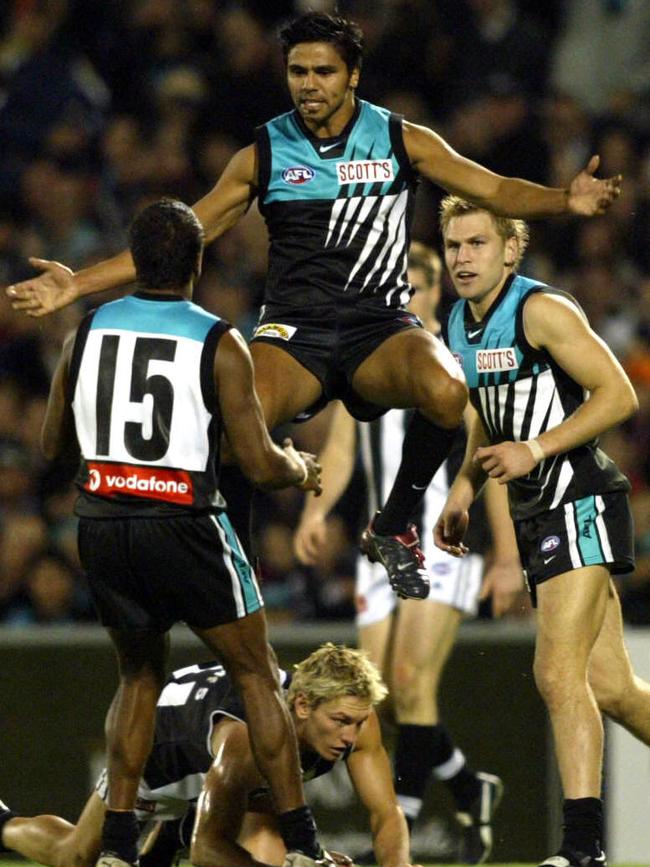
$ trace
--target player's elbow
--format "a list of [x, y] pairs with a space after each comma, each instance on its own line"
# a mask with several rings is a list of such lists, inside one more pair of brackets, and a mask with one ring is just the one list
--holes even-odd
[[630, 381], [626, 378], [622, 386], [618, 391], [617, 405], [620, 415], [619, 423], [625, 421], [637, 412], [639, 408], [639, 401], [635, 391]]
[[61, 446], [59, 440], [48, 431], [44, 429], [42, 432], [40, 441], [41, 451], [44, 456], [48, 461], [52, 461], [59, 457], [61, 453]]

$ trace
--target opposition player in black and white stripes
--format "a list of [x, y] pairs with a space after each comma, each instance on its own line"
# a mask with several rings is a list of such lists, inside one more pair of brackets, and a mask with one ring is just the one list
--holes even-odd
[[249, 350], [240, 335], [225, 322], [191, 302], [193, 286], [201, 271], [204, 232], [192, 209], [179, 202], [164, 199], [145, 208], [131, 225], [130, 246], [137, 273], [138, 292], [90, 312], [67, 342], [54, 376], [42, 432], [43, 451], [51, 459], [74, 447], [80, 450], [77, 503], [79, 552], [96, 609], [116, 648], [121, 680], [106, 721], [109, 788], [101, 865], [135, 864], [137, 831], [133, 807], [144, 762], [151, 746], [156, 701], [164, 680], [169, 627], [182, 619], [225, 664], [246, 705], [256, 758], [271, 785], [288, 849], [320, 858], [314, 823], [303, 796], [295, 738], [279, 690], [273, 654], [267, 640], [263, 603], [253, 572], [226, 515], [219, 489], [220, 445], [223, 432], [243, 470], [255, 484], [271, 488], [291, 485], [318, 491], [319, 466], [312, 456], [296, 452], [288, 440], [283, 449], [274, 445], [266, 429], [256, 393]]
[[[472, 771], [439, 715], [438, 689], [462, 619], [476, 615], [484, 570], [483, 556], [472, 553], [460, 561], [434, 547], [432, 531], [449, 492], [450, 461], [445, 462], [436, 473], [412, 519], [420, 536], [431, 588], [426, 602], [396, 599], [383, 569], [360, 556], [357, 561], [355, 594], [359, 645], [367, 651], [390, 685], [391, 705], [398, 726], [394, 765], [395, 788], [411, 829], [420, 812], [427, 784], [432, 776], [444, 783], [453, 797], [462, 831], [459, 859], [467, 863], [480, 863], [489, 857], [493, 842], [492, 819], [502, 793], [502, 783], [495, 775]], [[371, 423], [356, 423], [342, 404], [337, 407], [320, 457], [325, 491], [318, 499], [307, 497], [295, 537], [296, 553], [303, 564], [316, 565], [327, 542], [327, 517], [349, 483], [358, 451], [363, 462], [368, 516], [372, 517], [393, 483], [398, 468], [410, 412], [394, 409]], [[493, 548], [497, 557], [485, 578], [485, 593], [493, 592], [495, 612], [500, 615], [523, 585], [519, 560], [503, 491], [490, 484], [488, 513], [494, 532]], [[441, 262], [434, 250], [414, 241], [409, 252], [408, 280], [415, 291], [408, 309], [419, 318], [428, 332], [438, 334], [441, 327], [436, 315], [441, 293]], [[463, 437], [458, 444], [462, 453]]]
[[[407, 528], [409, 516], [449, 450], [467, 400], [467, 388], [447, 351], [404, 310], [411, 291], [406, 275], [413, 196], [422, 177], [502, 213], [536, 217], [573, 213], [589, 216], [605, 211], [620, 192], [620, 177], [596, 180], [597, 156], [564, 188], [551, 189], [519, 179], [499, 176], [460, 155], [432, 130], [410, 123], [387, 110], [355, 97], [361, 74], [363, 34], [352, 22], [320, 12], [308, 12], [288, 24], [281, 33], [289, 92], [295, 108], [258, 128], [255, 142], [234, 155], [214, 188], [194, 206], [211, 242], [238, 222], [256, 197], [270, 233], [269, 263], [263, 308], [252, 346], [257, 386], [268, 428], [314, 413], [332, 398], [342, 398], [356, 418], [369, 421], [392, 407], [415, 407], [406, 438], [403, 461], [392, 492], [362, 543], [368, 556], [384, 563], [394, 588], [404, 595], [425, 599], [429, 588], [415, 539]], [[133, 262], [127, 252], [74, 273], [55, 262], [31, 260], [44, 274], [7, 289], [15, 307], [39, 315], [83, 296], [133, 280]], [[240, 477], [234, 484], [240, 498], [245, 482]], [[245, 533], [247, 522], [242, 516], [237, 525]]]
[[[137, 814], [142, 832], [141, 867], [170, 867], [179, 849], [189, 846], [191, 863], [200, 867], [258, 867], [283, 864], [287, 867], [303, 867], [303, 857], [287, 854], [274, 813], [268, 782], [262, 778], [255, 762], [246, 713], [234, 685], [221, 665], [205, 663], [178, 670], [167, 680], [158, 702], [153, 745], [138, 789]], [[389, 760], [383, 746], [375, 706], [387, 693], [376, 667], [359, 651], [327, 643], [301, 662], [291, 674], [282, 671], [283, 703], [289, 710], [297, 734], [304, 783], [330, 771], [339, 762], [344, 762], [357, 794], [368, 811], [379, 867], [409, 867], [409, 833], [392, 785]], [[4, 847], [50, 867], [90, 867], [99, 849], [106, 788], [103, 774], [75, 826], [55, 816], [21, 817], [0, 812], [0, 841]], [[332, 853], [339, 867], [349, 867], [351, 859]]]
[[560, 852], [544, 860], [542, 867], [604, 867], [601, 786], [604, 732], [599, 709], [650, 745], [650, 685], [634, 676], [624, 644], [620, 603], [610, 575], [628, 573], [634, 568], [633, 531], [628, 501], [629, 482], [597, 444], [599, 435], [628, 418], [638, 408], [635, 393], [623, 369], [603, 341], [592, 331], [580, 307], [570, 295], [516, 273], [529, 237], [524, 221], [498, 217], [453, 195], [441, 203], [441, 222], [446, 264], [460, 300], [454, 305], [448, 323], [448, 344], [463, 366], [476, 416], [469, 434], [464, 462], [453, 484], [435, 531], [437, 544], [444, 550], [462, 557], [469, 505], [488, 476], [506, 486], [520, 554], [537, 612], [537, 633], [534, 668], [536, 683], [549, 711], [564, 794], [564, 833]]

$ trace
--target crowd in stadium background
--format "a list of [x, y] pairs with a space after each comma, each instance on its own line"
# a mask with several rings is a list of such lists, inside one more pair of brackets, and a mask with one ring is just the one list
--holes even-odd
[[[401, 0], [339, 0], [337, 10], [361, 24], [367, 42], [359, 94], [440, 132], [455, 149], [500, 173], [561, 187], [596, 153], [601, 154], [600, 176], [624, 175], [623, 193], [604, 218], [536, 222], [523, 270], [530, 276], [572, 291], [623, 364], [637, 389], [641, 410], [628, 424], [606, 435], [604, 447], [630, 479], [637, 532], [637, 571], [624, 584], [623, 601], [627, 622], [650, 623], [650, 249], [650, 4], [639, 0]], [[7, 0], [0, 9], [0, 286], [33, 274], [26, 257], [52, 258], [77, 268], [122, 250], [130, 218], [145, 204], [167, 194], [192, 203], [212, 186], [233, 152], [252, 141], [254, 126], [290, 108], [275, 30], [291, 13], [335, 7], [329, 0], [112, 0]], [[78, 573], [69, 467], [45, 466], [37, 444], [49, 381], [64, 335], [81, 319], [81, 305], [35, 321], [13, 312], [3, 293], [0, 303], [0, 624], [54, 623], [93, 619]], [[331, 525], [331, 554], [315, 574], [297, 566], [290, 541], [301, 501], [295, 490], [265, 496], [260, 530], [265, 596], [270, 608], [302, 619], [351, 617], [359, 493], [354, 486]], [[260, 215], [255, 210], [209, 248], [196, 300], [250, 335], [256, 319], [266, 268], [266, 233]], [[436, 210], [442, 192], [424, 183], [419, 190], [413, 237], [439, 247]], [[317, 451], [329, 416], [291, 430], [300, 447]]]

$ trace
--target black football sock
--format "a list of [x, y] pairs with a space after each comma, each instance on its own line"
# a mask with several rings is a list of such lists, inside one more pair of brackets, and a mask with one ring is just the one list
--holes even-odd
[[566, 799], [563, 804], [564, 832], [562, 848], [576, 851], [596, 857], [600, 854], [603, 828], [603, 812], [601, 798], [580, 798], [578, 799]]
[[254, 489], [252, 485], [236, 464], [222, 466], [219, 483], [219, 490], [227, 502], [226, 513], [250, 562], [253, 563], [252, 538], [252, 504]]
[[102, 833], [102, 840], [101, 845], [102, 851], [114, 853], [122, 860], [131, 864], [135, 864], [138, 856], [137, 845], [139, 834], [138, 825], [134, 811], [118, 811], [110, 809], [106, 811]]
[[409, 724], [399, 724], [394, 759], [395, 791], [410, 828], [419, 815], [427, 782], [435, 762], [435, 749], [433, 731], [435, 727]]
[[406, 530], [411, 515], [419, 504], [435, 473], [449, 453], [458, 429], [446, 429], [433, 424], [419, 412], [415, 412], [410, 422], [403, 442], [401, 463], [392, 489], [385, 504], [374, 522], [373, 529], [381, 535], [398, 535]]
[[309, 806], [305, 805], [278, 815], [278, 823], [283, 841], [288, 852], [299, 851], [313, 859], [322, 857], [322, 849], [317, 841], [316, 832], [316, 825]]
[[177, 863], [177, 856], [185, 847], [181, 835], [181, 827], [185, 820], [185, 816], [181, 819], [161, 822], [159, 831], [153, 843], [145, 855], [140, 855], [139, 862], [140, 867], [172, 867]]

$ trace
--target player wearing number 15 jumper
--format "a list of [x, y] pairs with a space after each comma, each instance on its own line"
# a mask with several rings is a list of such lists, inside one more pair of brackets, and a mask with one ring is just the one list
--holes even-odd
[[281, 450], [269, 438], [253, 383], [252, 364], [246, 344], [229, 325], [191, 302], [193, 284], [200, 274], [204, 232], [192, 210], [178, 201], [162, 200], [145, 209], [131, 225], [130, 248], [136, 268], [139, 292], [91, 311], [65, 346], [53, 380], [43, 431], [43, 450], [52, 459], [78, 441], [81, 459], [78, 480], [79, 550], [95, 606], [117, 649], [121, 680], [106, 721], [108, 794], [101, 867], [136, 863], [137, 824], [133, 810], [139, 781], [152, 741], [156, 702], [164, 680], [168, 630], [175, 621], [184, 620], [226, 667], [243, 700], [258, 768], [270, 784], [286, 849], [320, 858], [313, 820], [304, 802], [295, 735], [281, 695], [275, 661], [267, 640], [263, 605], [253, 572], [224, 512], [225, 503], [218, 490], [219, 448], [222, 428], [242, 469], [253, 483], [266, 487], [298, 486], [305, 490], [318, 490], [320, 469], [313, 456], [295, 452], [289, 440]]

